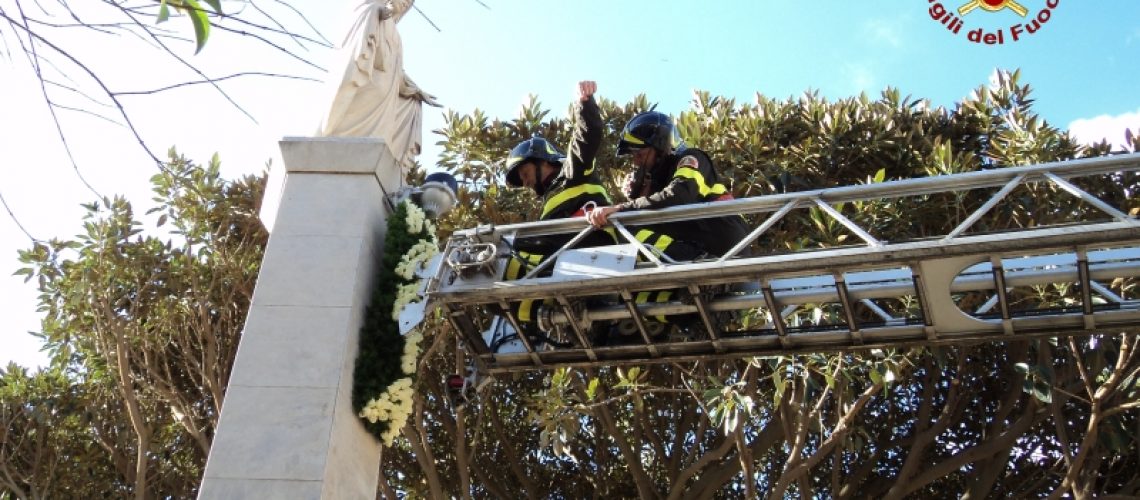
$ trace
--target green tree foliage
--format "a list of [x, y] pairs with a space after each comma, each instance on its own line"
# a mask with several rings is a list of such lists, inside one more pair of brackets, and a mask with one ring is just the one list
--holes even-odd
[[11, 363], [0, 375], [0, 498], [106, 498], [126, 496], [129, 489], [117, 472], [111, 455], [102, 445], [107, 442], [91, 439], [96, 433], [106, 436], [113, 434], [113, 422], [100, 421], [98, 388], [92, 385], [74, 384], [68, 375], [57, 367], [34, 373]]
[[[1137, 332], [1032, 341], [541, 372], [501, 376], [459, 401], [443, 386], [446, 374], [462, 372], [467, 361], [446, 321], [429, 319], [418, 369], [413, 416], [394, 445], [383, 448], [381, 495], [386, 497], [539, 498], [773, 498], [1090, 497], [1139, 493], [1140, 359]], [[0, 497], [192, 497], [208, 449], [265, 238], [254, 214], [263, 180], [221, 181], [215, 163], [201, 169], [176, 156], [155, 180], [161, 227], [174, 227], [168, 240], [145, 235], [125, 199], [92, 204], [82, 235], [35, 246], [21, 255], [41, 289], [45, 339], [54, 354], [53, 367], [33, 374], [11, 365], [0, 376]], [[888, 89], [880, 96], [829, 101], [811, 93], [784, 100], [759, 95], [749, 104], [697, 93], [691, 108], [677, 117], [690, 143], [711, 152], [742, 197], [1108, 154], [1110, 145], [1081, 146], [1033, 113], [1030, 88], [1005, 72], [953, 109], [936, 108]], [[501, 160], [512, 145], [538, 131], [564, 145], [569, 125], [532, 101], [515, 120], [493, 120], [478, 112], [451, 115], [442, 131], [443, 167], [464, 177], [461, 202], [440, 227], [442, 237], [455, 228], [536, 218], [539, 205], [527, 191], [503, 189]], [[967, 192], [845, 205], [841, 210], [886, 240], [946, 231], [986, 200], [988, 193]], [[978, 231], [1032, 226], [1047, 221], [1094, 216], [1094, 211], [1042, 183], [1020, 188], [979, 222]], [[837, 246], [852, 235], [805, 210], [774, 226], [761, 251]], [[1133, 174], [1083, 181], [1081, 185], [1135, 215], [1140, 178]], [[1015, 291], [1017, 307], [1036, 308], [1070, 304], [1073, 288], [1058, 284]], [[627, 105], [601, 102], [610, 137], [648, 101], [642, 96]], [[613, 190], [621, 171], [608, 142], [598, 162]], [[1108, 283], [1113, 293], [1134, 301], [1138, 292], [1135, 279]], [[813, 321], [833, 313], [822, 305], [788, 321]], [[890, 311], [902, 315], [910, 305], [900, 300]]]
[[[568, 370], [497, 377], [464, 405], [451, 401], [441, 385], [445, 374], [466, 362], [444, 324], [428, 334], [419, 376], [417, 408], [401, 442], [385, 450], [382, 493], [392, 498], [399, 490], [415, 496], [612, 498], [801, 497], [874, 498], [1098, 496], [1138, 494], [1140, 392], [1137, 332], [1032, 341], [682, 363], [639, 367]], [[1016, 73], [1002, 72], [951, 110], [888, 89], [879, 96], [829, 100], [812, 93], [783, 100], [759, 95], [749, 104], [697, 92], [690, 108], [676, 117], [689, 144], [708, 150], [732, 181], [736, 196], [752, 196], [1110, 154], [1109, 144], [1083, 146], [1033, 112], [1031, 90]], [[440, 226], [442, 230], [536, 219], [538, 204], [529, 191], [504, 189], [501, 162], [511, 146], [537, 131], [563, 145], [570, 138], [567, 120], [553, 117], [533, 98], [514, 119], [491, 119], [480, 111], [446, 116], [441, 166], [466, 180], [459, 205]], [[964, 192], [850, 204], [839, 209], [885, 241], [947, 232], [988, 199], [992, 192]], [[973, 231], [993, 231], [1104, 216], [1047, 183], [1023, 186], [978, 222]], [[794, 213], [773, 228], [759, 251], [778, 251], [836, 246], [855, 236], [810, 210]], [[1140, 176], [1130, 174], [1082, 180], [1080, 185], [1135, 215]], [[1014, 291], [1017, 307], [1031, 309], [1073, 303], [1074, 288], [1059, 284]], [[651, 107], [643, 96], [623, 106], [602, 99], [602, 113], [611, 139], [634, 113]], [[610, 140], [599, 155], [598, 166], [615, 194], [622, 171]], [[790, 321], [810, 322], [834, 313], [823, 306], [801, 310]], [[1136, 281], [1118, 279], [1110, 288], [1123, 298], [1136, 299]], [[912, 305], [900, 300], [890, 312], [903, 316]]]
[[221, 179], [217, 158], [202, 168], [171, 151], [167, 167], [153, 178], [155, 208], [151, 210], [157, 230], [166, 232], [166, 238], [146, 234], [129, 201], [118, 197], [88, 204], [82, 233], [72, 239], [55, 239], [21, 252], [20, 260], [28, 266], [17, 272], [37, 281], [44, 342], [52, 355], [51, 368], [32, 374], [11, 365], [0, 380], [5, 425], [0, 432], [16, 438], [0, 440], [2, 490], [18, 497], [191, 497], [196, 491], [215, 430], [240, 333], [248, 310], [267, 235], [256, 214], [264, 190], [264, 177], [247, 176], [232, 182]]

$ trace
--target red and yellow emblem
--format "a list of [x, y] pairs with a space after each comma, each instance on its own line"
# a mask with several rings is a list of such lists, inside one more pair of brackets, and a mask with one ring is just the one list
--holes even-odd
[[1022, 17], [1026, 17], [1029, 11], [1015, 0], [972, 0], [958, 8], [958, 13], [963, 16], [979, 7], [990, 12], [995, 12], [1007, 8], [1013, 11]]

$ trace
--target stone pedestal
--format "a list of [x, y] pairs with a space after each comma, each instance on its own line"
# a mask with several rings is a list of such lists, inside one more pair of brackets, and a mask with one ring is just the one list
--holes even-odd
[[403, 179], [385, 143], [375, 138], [286, 138], [281, 143], [285, 172], [274, 221], [262, 265], [199, 494], [199, 499], [260, 498], [287, 499], [373, 499], [376, 493], [380, 455], [379, 444], [355, 417], [351, 404], [352, 378], [359, 334], [383, 249], [386, 215], [381, 184], [392, 193]]

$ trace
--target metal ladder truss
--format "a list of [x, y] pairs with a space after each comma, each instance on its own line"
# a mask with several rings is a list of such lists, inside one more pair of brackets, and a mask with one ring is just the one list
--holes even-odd
[[[836, 188], [616, 214], [610, 219], [627, 244], [603, 247], [573, 248], [593, 230], [581, 217], [456, 231], [432, 266], [421, 274], [424, 302], [406, 310], [400, 328], [409, 331], [428, 311], [439, 308], [461, 337], [482, 372], [493, 373], [553, 368], [699, 360], [788, 353], [946, 344], [1140, 329], [1140, 301], [1112, 290], [1140, 276], [1140, 221], [1124, 207], [1116, 207], [1077, 187], [1070, 179], [1110, 175], [1140, 176], [1140, 153]], [[900, 198], [996, 188], [989, 200], [945, 235], [902, 241], [881, 241], [834, 208], [839, 203]], [[722, 258], [677, 263], [635, 242], [630, 227], [741, 213], [759, 221], [747, 238]], [[1026, 183], [1048, 183], [1057, 187], [1057, 196], [1074, 196], [1104, 217], [997, 233], [969, 234], [969, 228], [1013, 191]], [[860, 239], [860, 244], [786, 253], [740, 253], [790, 212], [817, 207]], [[501, 280], [515, 242], [542, 237], [558, 237], [569, 241], [517, 281]], [[541, 302], [535, 322], [522, 322], [511, 313], [511, 304], [524, 300]], [[1053, 289], [1056, 301], [1040, 300]]]

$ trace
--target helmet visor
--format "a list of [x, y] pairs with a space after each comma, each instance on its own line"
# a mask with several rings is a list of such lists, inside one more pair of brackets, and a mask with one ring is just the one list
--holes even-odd
[[505, 179], [508, 186], [517, 188], [523, 186], [520, 172], [523, 167], [531, 162], [526, 158], [512, 157], [508, 159], [508, 165], [510, 165], [506, 173]]

